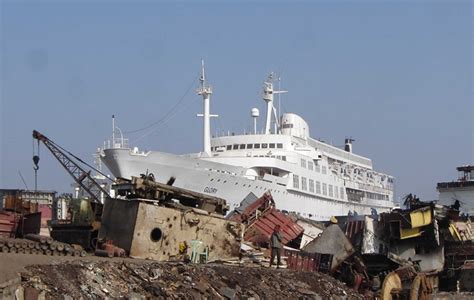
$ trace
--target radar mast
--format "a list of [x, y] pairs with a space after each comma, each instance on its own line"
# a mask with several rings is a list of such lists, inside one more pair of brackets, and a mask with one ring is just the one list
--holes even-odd
[[212, 87], [206, 85], [205, 70], [204, 64], [204, 60], [201, 60], [201, 74], [200, 81], [201, 85], [199, 89], [197, 90], [197, 94], [202, 96], [203, 100], [203, 114], [198, 114], [197, 116], [203, 117], [203, 152], [209, 156], [211, 155], [210, 129], [210, 118], [219, 116], [217, 115], [210, 115], [210, 96], [212, 93]]
[[[270, 134], [271, 126], [272, 114], [275, 113], [276, 115], [276, 110], [273, 105], [273, 100], [274, 96], [272, 95], [277, 94], [285, 93], [288, 91], [274, 91], [273, 88], [273, 73], [272, 71], [264, 83], [263, 98], [263, 99], [267, 104], [266, 118], [265, 127], [265, 133], [266, 135]], [[275, 122], [278, 123], [278, 116], [275, 115]], [[279, 124], [277, 124], [278, 126], [279, 128]]]

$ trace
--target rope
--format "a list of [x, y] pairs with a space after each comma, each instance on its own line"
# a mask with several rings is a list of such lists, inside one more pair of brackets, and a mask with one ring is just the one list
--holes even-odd
[[124, 134], [131, 134], [145, 130], [150, 128], [165, 121], [177, 108], [182, 102], [185, 98], [191, 89], [194, 85], [199, 76], [195, 77], [190, 85], [182, 96], [176, 103], [163, 117], [147, 126], [134, 130], [124, 132]]

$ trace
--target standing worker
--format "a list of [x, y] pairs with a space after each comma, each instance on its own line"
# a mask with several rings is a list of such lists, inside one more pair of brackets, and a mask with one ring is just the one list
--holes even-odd
[[271, 253], [270, 267], [272, 266], [276, 253], [277, 259], [277, 268], [279, 268], [281, 264], [281, 255], [282, 241], [282, 237], [280, 231], [280, 225], [276, 225], [270, 239]]

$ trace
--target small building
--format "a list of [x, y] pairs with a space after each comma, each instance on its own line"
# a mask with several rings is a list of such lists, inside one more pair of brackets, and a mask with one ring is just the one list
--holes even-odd
[[38, 190], [6, 189], [0, 189], [0, 209], [12, 210], [17, 211], [21, 208], [26, 209], [31, 213], [41, 213], [41, 229], [42, 234], [49, 234], [47, 228], [47, 221], [55, 217], [55, 210], [52, 209], [56, 199], [56, 191]]

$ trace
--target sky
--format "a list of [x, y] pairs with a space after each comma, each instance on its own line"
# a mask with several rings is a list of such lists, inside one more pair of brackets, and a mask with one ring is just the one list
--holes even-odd
[[[437, 199], [436, 183], [457, 179], [456, 166], [474, 163], [473, 48], [473, 5], [471, 1], [224, 1], [179, 2], [125, 1], [18, 1], [0, 0], [0, 188], [24, 188], [20, 173], [31, 190], [34, 186], [32, 129], [36, 129], [76, 155], [92, 164], [94, 152], [111, 136], [111, 116], [115, 115], [117, 125], [126, 133], [158, 123], [147, 130], [125, 134], [131, 145], [144, 149], [178, 153], [199, 152], [202, 147], [202, 119], [195, 116], [202, 111], [202, 100], [195, 92], [201, 59], [205, 60], [208, 81], [213, 87], [210, 111], [220, 116], [211, 123], [212, 133], [248, 131], [252, 126], [250, 111], [253, 106], [265, 112], [261, 92], [262, 83], [271, 71], [281, 76], [281, 87], [289, 92], [281, 97], [282, 112], [298, 113], [309, 123], [311, 136], [341, 147], [345, 137], [354, 137], [354, 152], [372, 159], [375, 170], [395, 175], [397, 198], [411, 192], [426, 200]], [[72, 179], [45, 148], [41, 146], [38, 176], [38, 189], [71, 192]]]

